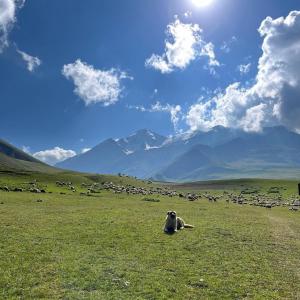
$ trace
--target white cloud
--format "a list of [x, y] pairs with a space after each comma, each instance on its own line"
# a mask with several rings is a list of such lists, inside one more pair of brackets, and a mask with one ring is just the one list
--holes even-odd
[[215, 57], [214, 51], [214, 47], [212, 43], [207, 43], [203, 40], [201, 35], [202, 31], [198, 24], [187, 24], [183, 23], [176, 17], [175, 21], [167, 26], [167, 30], [166, 32], [167, 38], [165, 42], [165, 51], [162, 55], [152, 54], [145, 62], [146, 67], [150, 67], [160, 71], [163, 74], [172, 72], [177, 69], [184, 69], [193, 61], [198, 57], [203, 56], [208, 57], [210, 66], [214, 67], [219, 65]]
[[200, 56], [207, 56], [209, 59], [209, 66], [213, 66], [212, 67], [216, 66], [220, 66], [220, 64], [216, 59], [215, 53], [214, 50], [214, 45], [210, 42], [206, 44], [202, 47], [200, 54]]
[[249, 64], [242, 64], [237, 67], [237, 70], [241, 73], [239, 74], [244, 75], [250, 72], [251, 67], [251, 63], [247, 63]]
[[91, 148], [83, 148], [81, 151], [82, 154], [87, 152], [91, 150]]
[[213, 127], [217, 125], [221, 125], [227, 127], [232, 127], [237, 126], [237, 115], [241, 116], [245, 109], [245, 99], [244, 95], [247, 91], [245, 89], [241, 89], [239, 83], [235, 83], [229, 86], [228, 86], [224, 93], [219, 93], [207, 102], [202, 102], [191, 106], [186, 118], [188, 124], [192, 130], [200, 129], [204, 130], [208, 130]]
[[177, 132], [178, 130], [178, 122], [180, 121], [180, 117], [182, 113], [182, 109], [180, 105], [172, 105], [168, 104], [168, 103], [164, 105], [158, 101], [154, 104], [152, 104], [150, 108], [147, 108], [143, 106], [129, 106], [129, 108], [138, 110], [142, 112], [166, 112], [170, 114], [170, 118], [173, 125], [175, 131]]
[[220, 64], [216, 59], [215, 53], [214, 50], [214, 46], [212, 43], [208, 43], [203, 46], [199, 55], [202, 56], [207, 56], [209, 60], [208, 63], [208, 69], [209, 69], [211, 74], [216, 74], [215, 69], [215, 67], [219, 67], [220, 65]]
[[29, 146], [24, 146], [23, 144], [22, 149], [22, 151], [28, 154], [31, 154], [31, 151]]
[[38, 57], [35, 57], [28, 54], [20, 50], [17, 50], [17, 52], [21, 55], [22, 59], [26, 62], [28, 71], [33, 72], [36, 68], [40, 66], [42, 62], [41, 61]]
[[263, 21], [259, 29], [260, 35], [264, 38], [262, 46], [263, 53], [259, 60], [258, 67], [258, 71], [255, 82], [252, 86], [246, 88], [242, 87], [240, 83], [233, 83], [222, 93], [220, 93], [204, 103], [198, 103], [191, 106], [186, 118], [187, 124], [194, 130], [200, 128], [205, 130], [216, 125], [222, 125], [226, 127], [235, 127], [242, 128], [249, 131], [259, 131], [264, 126], [279, 124], [283, 125], [295, 131], [300, 131], [300, 46], [300, 11], [291, 11], [288, 16], [275, 19], [268, 17]]
[[67, 79], [72, 79], [74, 83], [75, 87], [74, 92], [84, 101], [86, 105], [97, 103], [101, 103], [105, 106], [111, 105], [117, 102], [121, 96], [121, 93], [123, 89], [121, 83], [122, 79], [134, 79], [130, 77], [124, 72], [114, 69], [107, 70], [107, 71], [95, 69], [92, 65], [89, 65], [79, 59], [73, 63], [69, 64], [63, 66], [62, 73]]
[[174, 68], [173, 70], [174, 64], [172, 67], [171, 63], [166, 62], [165, 58], [161, 56], [153, 54], [152, 55], [151, 57], [147, 59], [145, 64], [147, 67], [151, 67], [160, 71], [162, 74], [169, 73], [173, 72]]
[[184, 13], [184, 17], [188, 18], [192, 16], [192, 12], [191, 11], [187, 11]]
[[16, 21], [16, 13], [17, 9], [22, 7], [25, 2], [25, 0], [0, 0], [0, 53], [9, 45], [8, 36], [9, 33], [13, 26]]
[[151, 111], [154, 112], [168, 112], [170, 115], [171, 121], [174, 127], [175, 131], [177, 131], [178, 121], [179, 123], [181, 111], [181, 106], [179, 105], [171, 105], [169, 104], [163, 105], [158, 101], [153, 105], [151, 107]]
[[66, 159], [72, 157], [76, 155], [76, 152], [72, 150], [66, 150], [59, 147], [55, 147], [55, 148], [47, 150], [37, 152], [33, 154], [34, 157], [42, 161], [51, 165], [53, 165]]
[[261, 131], [263, 122], [264, 122], [266, 115], [266, 111], [267, 105], [262, 103], [258, 105], [251, 107], [247, 109], [244, 117], [241, 121], [241, 127], [246, 131], [258, 132]]

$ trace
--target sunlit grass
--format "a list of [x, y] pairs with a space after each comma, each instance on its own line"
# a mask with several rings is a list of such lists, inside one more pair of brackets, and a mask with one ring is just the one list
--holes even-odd
[[[269, 210], [262, 208], [229, 204], [221, 200], [216, 203], [210, 203], [206, 200], [191, 202], [183, 199], [155, 196], [160, 202], [143, 201], [144, 196], [131, 196], [103, 191], [93, 197], [80, 196], [78, 192], [59, 195], [60, 190], [52, 184], [53, 180], [49, 174], [43, 183], [53, 190], [52, 194], [43, 194], [0, 192], [0, 242], [0, 299], [183, 299], [298, 299], [300, 288], [299, 274], [300, 266], [300, 218], [298, 213], [291, 212], [286, 208], [275, 208]], [[193, 229], [185, 229], [173, 235], [165, 235], [162, 230], [166, 211], [174, 208], [187, 222], [197, 226]], [[76, 187], [83, 180], [79, 175], [77, 182], [73, 177]], [[1, 182], [9, 179], [2, 177]]]

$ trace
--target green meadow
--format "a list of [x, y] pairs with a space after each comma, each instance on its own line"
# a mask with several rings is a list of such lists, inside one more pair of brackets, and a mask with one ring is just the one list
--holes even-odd
[[[289, 211], [288, 207], [275, 207], [271, 209], [246, 205], [227, 203], [223, 191], [238, 193], [242, 190], [255, 188], [266, 193], [274, 185], [278, 186], [283, 197], [295, 197], [297, 192], [296, 181], [269, 181], [251, 180], [196, 183], [171, 187], [181, 192], [194, 191], [201, 193], [207, 192], [223, 196], [214, 204], [203, 198], [192, 202], [183, 198], [151, 195], [154, 201], [146, 201], [143, 195], [116, 194], [110, 191], [102, 190], [89, 196], [81, 194], [87, 190], [81, 183], [112, 181], [117, 184], [147, 187], [159, 185], [124, 177], [103, 176], [62, 172], [53, 174], [1, 172], [0, 177], [0, 186], [27, 188], [29, 182], [36, 180], [39, 187], [45, 189], [46, 193], [0, 191], [0, 299], [190, 299], [300, 299], [300, 212]], [[167, 210], [175, 210], [188, 223], [195, 225], [195, 229], [185, 229], [169, 236], [162, 231]], [[55, 186], [57, 180], [71, 181], [77, 192], [72, 192], [68, 188]]]

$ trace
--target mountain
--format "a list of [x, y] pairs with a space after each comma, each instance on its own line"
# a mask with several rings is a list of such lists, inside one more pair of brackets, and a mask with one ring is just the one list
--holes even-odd
[[27, 171], [48, 172], [59, 171], [55, 168], [49, 166], [45, 164], [19, 149], [5, 141], [0, 139], [0, 171], [2, 170], [9, 171], [7, 170], [16, 171]]
[[208, 173], [208, 169], [212, 166], [217, 167], [217, 166], [221, 167], [222, 163], [218, 161], [218, 158], [213, 155], [211, 147], [199, 144], [199, 145], [194, 146], [188, 151], [181, 155], [165, 168], [164, 168], [157, 177], [161, 180], [185, 180], [186, 178], [193, 177], [192, 174], [198, 172], [199, 177], [202, 172], [203, 176]]
[[[88, 172], [94, 172], [108, 174], [116, 174], [120, 172], [128, 174], [132, 174], [139, 177], [146, 177], [144, 176], [148, 169], [152, 169], [151, 165], [152, 163], [147, 157], [149, 153], [161, 147], [166, 140], [166, 138], [149, 130], [144, 129], [136, 132], [127, 138], [115, 139], [107, 139], [87, 152], [68, 159], [62, 162], [57, 164], [58, 167], [72, 170]], [[156, 155], [152, 158], [156, 160]], [[156, 165], [155, 161], [152, 165]]]
[[58, 164], [59, 167], [79, 171], [114, 174], [122, 173], [143, 178], [150, 178], [168, 181], [183, 181], [228, 178], [248, 177], [293, 178], [300, 176], [300, 135], [290, 131], [283, 127], [265, 127], [261, 133], [250, 133], [239, 130], [216, 126], [207, 132], [199, 131], [181, 134], [168, 138], [147, 130], [141, 130], [126, 138], [106, 140], [85, 153], [68, 159]]
[[118, 139], [116, 141], [120, 147], [124, 148], [126, 153], [126, 154], [135, 152], [141, 150], [148, 150], [154, 148], [156, 148], [162, 145], [166, 139], [166, 138], [158, 134], [152, 132], [149, 130], [143, 129], [138, 131], [130, 136], [126, 138]]

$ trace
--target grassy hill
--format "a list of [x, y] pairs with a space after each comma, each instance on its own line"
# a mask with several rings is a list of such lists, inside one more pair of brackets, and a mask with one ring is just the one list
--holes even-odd
[[16, 171], [26, 171], [31, 172], [35, 171], [37, 172], [46, 173], [50, 172], [51, 173], [60, 171], [59, 170], [59, 169], [49, 166], [40, 162], [30, 161], [12, 158], [2, 153], [0, 153], [0, 171], [9, 171], [7, 170]]
[[1, 139], [0, 140], [0, 153], [4, 154], [9, 157], [16, 159], [31, 162], [33, 162], [42, 163], [30, 155], [12, 145], [5, 141]]
[[[47, 190], [44, 194], [25, 192], [0, 192], [0, 299], [7, 299], [273, 299], [298, 299], [300, 288], [299, 274], [300, 266], [300, 223], [299, 212], [293, 212], [284, 207], [265, 208], [227, 203], [224, 189], [238, 195], [247, 188], [260, 187], [259, 194], [267, 193], [270, 187], [277, 184], [284, 201], [295, 198], [296, 188], [293, 181], [270, 181], [252, 180], [197, 183], [171, 187], [185, 192], [208, 193], [222, 197], [214, 204], [204, 198], [191, 202], [184, 198], [156, 195], [146, 196], [159, 202], [145, 201], [145, 196], [121, 193], [100, 189], [96, 194], [86, 195], [87, 189], [82, 183], [89, 184], [111, 181], [120, 185], [130, 184], [147, 188], [157, 185], [127, 177], [93, 175], [64, 172], [54, 174], [1, 172], [0, 177], [0, 186], [25, 188], [33, 183], [38, 187]], [[166, 211], [173, 209], [189, 223], [195, 225], [195, 229], [185, 229], [173, 235], [165, 235], [162, 230]], [[72, 192], [68, 186], [57, 186], [56, 181], [71, 181], [77, 192]], [[269, 196], [277, 198], [277, 193]]]
[[50, 172], [51, 173], [60, 171], [59, 169], [49, 166], [33, 157], [5, 141], [0, 139], [0, 171], [26, 171], [31, 172], [35, 171], [37, 172], [46, 173]]

